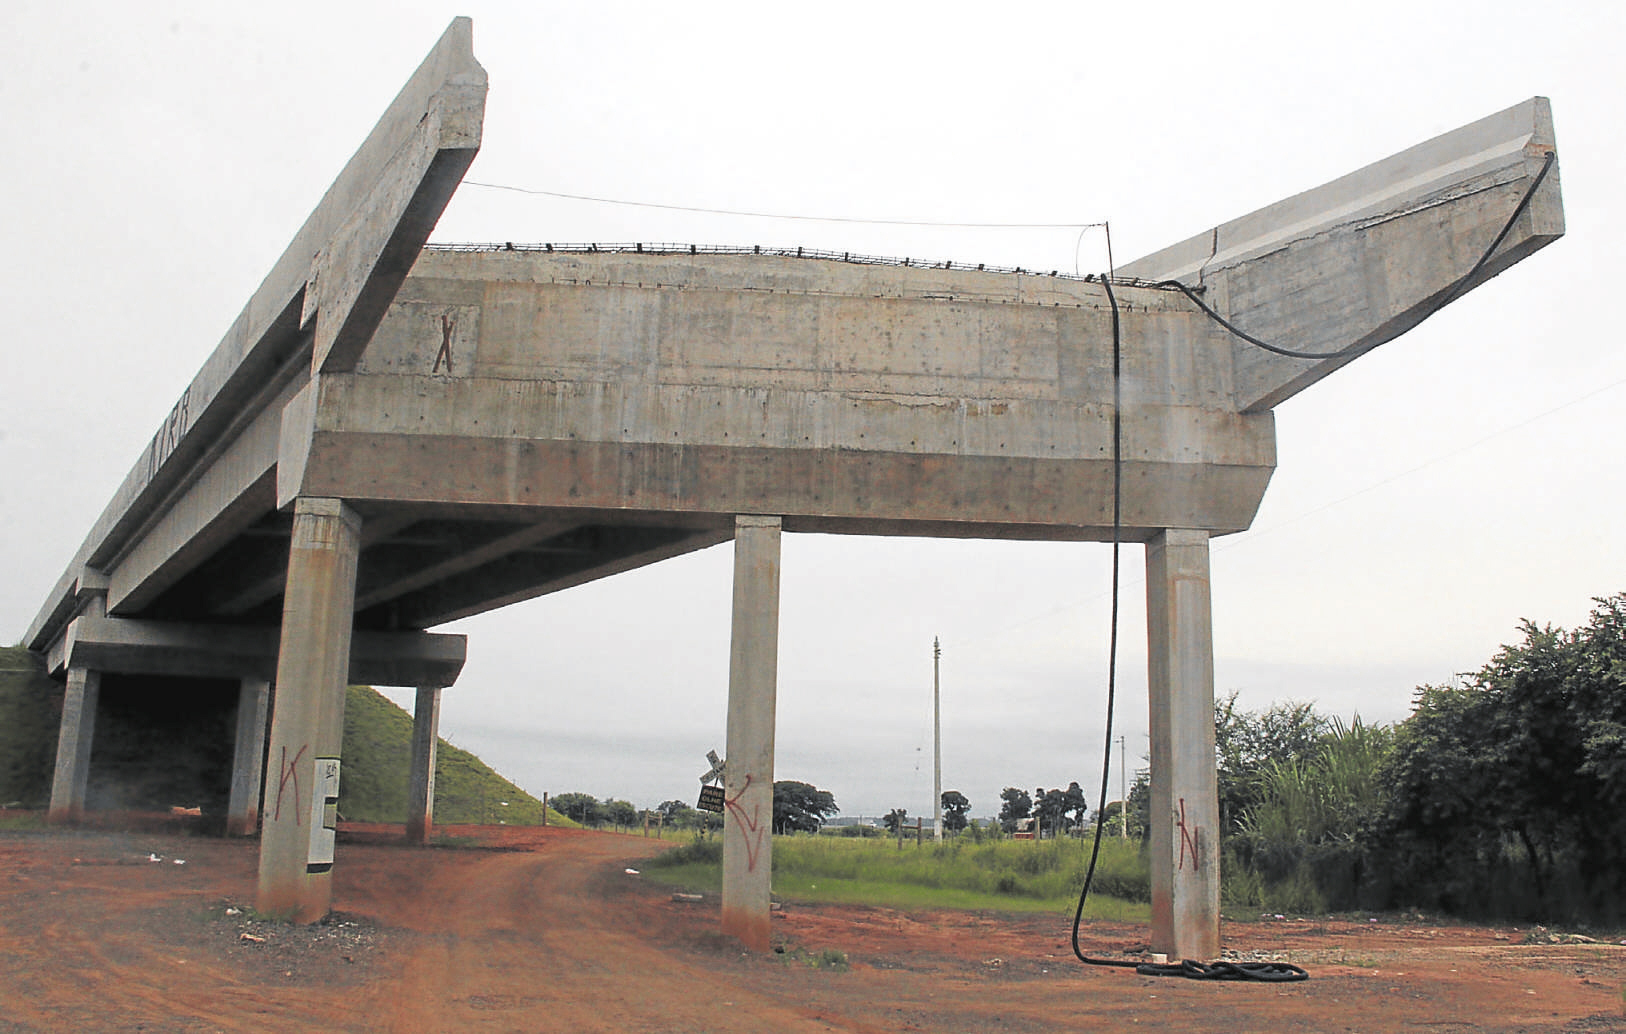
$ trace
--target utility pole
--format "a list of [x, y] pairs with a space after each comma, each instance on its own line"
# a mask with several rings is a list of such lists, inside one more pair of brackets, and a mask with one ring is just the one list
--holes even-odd
[[941, 733], [940, 710], [940, 682], [939, 675], [941, 650], [939, 639], [934, 637], [933, 655], [934, 663], [934, 788], [933, 792], [934, 822], [934, 839], [941, 842], [943, 835], [943, 823], [941, 777]]
[[1118, 737], [1120, 749], [1121, 789], [1121, 806], [1120, 811], [1121, 837], [1127, 840], [1128, 816], [1126, 742], [1125, 736]]

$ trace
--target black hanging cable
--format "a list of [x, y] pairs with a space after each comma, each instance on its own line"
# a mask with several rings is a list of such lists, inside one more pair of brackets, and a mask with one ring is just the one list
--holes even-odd
[[[1133, 968], [1140, 976], [1180, 976], [1194, 979], [1287, 982], [1309, 979], [1307, 970], [1289, 963], [1251, 962], [1236, 963], [1221, 961], [1206, 963], [1189, 960], [1169, 964], [1123, 959], [1101, 959], [1084, 954], [1079, 942], [1082, 913], [1095, 873], [1104, 831], [1105, 803], [1109, 785], [1116, 686], [1116, 667], [1119, 621], [1121, 540], [1122, 536], [1122, 340], [1120, 315], [1109, 277], [1101, 279], [1111, 310], [1113, 351], [1113, 387], [1112, 458], [1113, 474], [1111, 606], [1105, 744], [1102, 781], [1097, 810], [1093, 848], [1072, 925], [1071, 947], [1076, 957], [1087, 965]], [[1127, 824], [1127, 792], [1121, 805], [1123, 821]]]
[[[1413, 328], [1432, 316], [1454, 300], [1468, 288], [1500, 247], [1528, 206], [1557, 158], [1555, 152], [1547, 151], [1542, 166], [1504, 226], [1467, 274], [1446, 292], [1413, 323]], [[1321, 353], [1300, 351], [1270, 344], [1238, 328], [1203, 301], [1194, 289], [1178, 280], [1159, 281], [1153, 287], [1178, 289], [1211, 319], [1239, 338], [1266, 351], [1289, 358], [1318, 360], [1335, 359], [1353, 355], [1370, 347], [1359, 342], [1334, 351]]]
[[[1247, 962], [1235, 963], [1221, 961], [1208, 964], [1190, 960], [1167, 964], [1089, 957], [1082, 951], [1079, 940], [1083, 909], [1092, 885], [1104, 831], [1105, 802], [1109, 784], [1116, 688], [1116, 669], [1120, 589], [1122, 441], [1121, 408], [1121, 322], [1110, 273], [1101, 279], [1111, 310], [1113, 357], [1113, 452], [1112, 574], [1105, 751], [1093, 846], [1073, 921], [1071, 946], [1076, 957], [1085, 964], [1135, 969], [1140, 975], [1181, 976], [1197, 979], [1284, 982], [1308, 979], [1308, 972], [1290, 963]], [[1503, 227], [1470, 270], [1419, 317], [1413, 327], [1432, 316], [1469, 287], [1498, 250], [1528, 206], [1556, 160], [1555, 152], [1547, 151], [1542, 166]], [[1326, 360], [1352, 355], [1364, 347], [1358, 343], [1331, 352], [1310, 353], [1272, 345], [1241, 330], [1205, 303], [1192, 288], [1177, 280], [1166, 280], [1151, 286], [1178, 289], [1204, 313], [1234, 335], [1259, 348], [1288, 358]], [[1127, 826], [1127, 792], [1121, 804], [1121, 818]]]
[[[1113, 725], [1115, 710], [1117, 644], [1119, 624], [1121, 529], [1122, 426], [1121, 421], [1121, 365], [1122, 355], [1120, 315], [1109, 277], [1101, 279], [1111, 310], [1113, 362], [1112, 473], [1112, 560], [1105, 755], [1092, 852], [1073, 921], [1071, 943], [1074, 954], [1080, 961], [1090, 965], [1133, 967], [1139, 964], [1134, 961], [1099, 959], [1084, 955], [1079, 943], [1082, 913], [1095, 873], [1104, 830], [1104, 811], [1110, 776]], [[1123, 819], [1127, 824], [1127, 798], [1123, 803]]]

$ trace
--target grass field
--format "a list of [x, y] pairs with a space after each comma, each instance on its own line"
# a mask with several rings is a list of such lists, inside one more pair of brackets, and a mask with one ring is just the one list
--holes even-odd
[[[974, 843], [965, 839], [921, 846], [884, 839], [791, 836], [773, 838], [773, 892], [777, 898], [797, 901], [871, 904], [902, 908], [945, 908], [1017, 911], [1072, 911], [1089, 861], [1091, 840], [1025, 841], [1003, 840]], [[1105, 839], [1085, 915], [1103, 920], [1144, 921], [1149, 918], [1147, 869], [1137, 843]], [[715, 838], [686, 845], [644, 863], [647, 877], [698, 891], [719, 892], [721, 883], [721, 840]]]

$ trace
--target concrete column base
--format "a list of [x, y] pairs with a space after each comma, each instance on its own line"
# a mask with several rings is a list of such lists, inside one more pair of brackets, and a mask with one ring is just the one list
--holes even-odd
[[1200, 531], [1167, 530], [1149, 540], [1146, 547], [1148, 619], [1151, 795], [1150, 808], [1151, 950], [1176, 959], [1210, 961], [1219, 957], [1220, 837], [1215, 755], [1213, 661], [1208, 534]]
[[728, 706], [722, 902], [722, 932], [738, 937], [750, 951], [771, 950], [771, 862], [781, 524], [778, 517], [741, 516], [736, 519], [732, 633]]
[[300, 498], [296, 502], [278, 659], [262, 831], [256, 908], [263, 913], [313, 923], [328, 914], [331, 898], [331, 859], [312, 856], [323, 853], [320, 829], [313, 837], [312, 822], [320, 826], [324, 818], [312, 806], [320, 759], [337, 759], [341, 745], [361, 519], [340, 500]]
[[421, 844], [428, 839], [433, 827], [433, 808], [441, 689], [419, 686], [415, 701], [408, 811], [406, 823], [406, 839], [408, 843]]
[[235, 731], [233, 768], [226, 827], [228, 836], [252, 836], [258, 831], [259, 810], [262, 798], [263, 766], [269, 695], [269, 681], [262, 679], [246, 678], [241, 681]]

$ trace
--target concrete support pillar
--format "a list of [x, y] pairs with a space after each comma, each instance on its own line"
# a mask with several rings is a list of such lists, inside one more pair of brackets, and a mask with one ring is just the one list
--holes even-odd
[[732, 632], [728, 704], [722, 904], [722, 932], [736, 936], [751, 950], [768, 951], [772, 947], [770, 922], [772, 798], [776, 698], [781, 522], [777, 517], [741, 516], [736, 518]]
[[337, 499], [301, 498], [296, 501], [278, 658], [261, 841], [257, 902], [258, 911], [302, 922], [316, 922], [329, 912], [331, 896], [331, 838], [323, 838], [324, 810], [312, 807], [317, 780], [332, 771], [341, 747], [361, 517]]
[[228, 836], [251, 836], [257, 832], [260, 805], [262, 797], [263, 769], [269, 690], [269, 682], [263, 679], [245, 678], [240, 684], [234, 743], [234, 757], [226, 827]]
[[77, 823], [83, 818], [96, 711], [99, 695], [100, 673], [82, 668], [69, 668], [68, 672], [48, 817], [50, 824]]
[[1213, 662], [1208, 534], [1202, 531], [1168, 530], [1153, 537], [1146, 546], [1151, 750], [1150, 867], [1153, 920], [1151, 950], [1177, 959], [1212, 960], [1219, 956], [1219, 819], [1215, 754]]
[[441, 691], [439, 687], [418, 687], [415, 699], [408, 812], [406, 822], [406, 839], [408, 843], [423, 844], [432, 830], [435, 775]]

